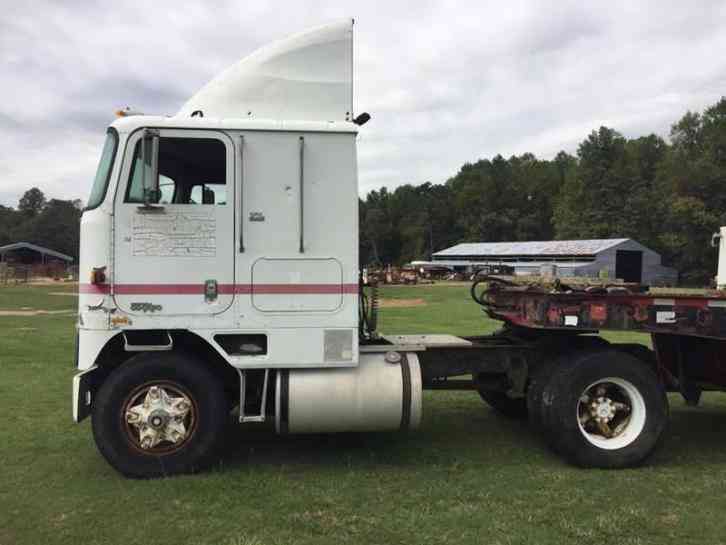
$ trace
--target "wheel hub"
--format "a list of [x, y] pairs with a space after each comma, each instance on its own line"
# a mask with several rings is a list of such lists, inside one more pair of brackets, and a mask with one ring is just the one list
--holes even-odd
[[162, 386], [150, 386], [143, 395], [143, 391], [135, 399], [143, 398], [142, 403], [130, 407], [126, 410], [125, 417], [134, 434], [133, 438], [143, 450], [147, 450], [155, 447], [164, 441], [177, 445], [186, 439], [189, 435], [189, 428], [184, 421], [189, 414], [192, 404], [188, 397], [178, 392], [179, 396], [171, 396]]
[[611, 382], [603, 381], [587, 388], [583, 394], [578, 405], [579, 423], [584, 433], [596, 435], [606, 440], [616, 438], [626, 430], [632, 409], [631, 405], [632, 401], [619, 386]]
[[168, 412], [162, 409], [157, 409], [152, 411], [148, 418], [148, 424], [156, 430], [160, 430], [164, 428], [169, 420], [170, 416]]
[[615, 415], [616, 411], [613, 401], [609, 398], [605, 397], [600, 397], [591, 403], [589, 412], [591, 417], [601, 422], [610, 422]]

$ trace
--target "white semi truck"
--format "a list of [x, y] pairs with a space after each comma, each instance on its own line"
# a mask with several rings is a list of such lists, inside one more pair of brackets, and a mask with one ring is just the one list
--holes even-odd
[[[622, 467], [642, 462], [655, 447], [667, 421], [666, 389], [676, 389], [693, 401], [702, 389], [720, 383], [701, 371], [691, 376], [681, 358], [665, 358], [704, 337], [723, 338], [720, 332], [685, 331], [683, 344], [674, 341], [672, 327], [684, 327], [680, 312], [694, 306], [720, 312], [726, 301], [650, 297], [642, 294], [521, 291], [492, 279], [483, 295], [473, 288], [474, 299], [506, 325], [498, 335], [467, 338], [448, 335], [388, 336], [374, 332], [375, 295], [366, 296], [359, 280], [356, 136], [368, 116], [353, 111], [353, 23], [349, 20], [311, 30], [261, 49], [213, 79], [170, 118], [126, 112], [111, 124], [81, 227], [77, 373], [73, 382], [73, 410], [76, 423], [90, 415], [97, 447], [112, 466], [127, 476], [149, 477], [195, 471], [208, 465], [216, 457], [232, 412], [242, 422], [273, 422], [278, 434], [415, 429], [422, 418], [422, 389], [476, 388], [494, 408], [513, 417], [527, 414], [557, 450], [581, 466]], [[611, 345], [589, 333], [607, 327], [651, 331], [659, 354], [634, 345]]]

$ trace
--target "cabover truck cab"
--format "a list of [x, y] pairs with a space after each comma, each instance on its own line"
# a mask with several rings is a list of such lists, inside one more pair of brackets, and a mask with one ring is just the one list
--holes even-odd
[[414, 428], [420, 419], [421, 383], [416, 354], [396, 354], [394, 364], [385, 361], [385, 352], [359, 353], [358, 197], [356, 139], [359, 126], [352, 120], [352, 22], [341, 22], [301, 34], [251, 55], [205, 87], [174, 117], [123, 115], [110, 125], [89, 203], [81, 221], [81, 239], [78, 332], [78, 367], [82, 372], [74, 379], [74, 418], [78, 422], [91, 413], [98, 448], [114, 467], [129, 475], [168, 474], [203, 467], [213, 456], [232, 408], [238, 405], [240, 422], [273, 420], [278, 433]]

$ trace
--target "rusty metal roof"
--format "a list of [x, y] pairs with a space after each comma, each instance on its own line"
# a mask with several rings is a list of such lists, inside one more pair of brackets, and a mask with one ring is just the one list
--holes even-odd
[[542, 241], [513, 242], [471, 243], [462, 243], [432, 254], [437, 257], [462, 256], [525, 256], [529, 257], [544, 256], [593, 256], [607, 249], [630, 240], [626, 238], [616, 239], [564, 240]]
[[412, 261], [410, 265], [415, 267], [426, 266], [449, 267], [483, 266], [486, 265], [508, 265], [520, 268], [537, 268], [546, 265], [556, 265], [559, 269], [568, 268], [566, 269], [590, 266], [594, 263], [591, 261], [545, 261], [503, 262], [497, 259], [481, 260], [477, 259], [467, 260], [452, 260], [438, 259], [434, 261]]

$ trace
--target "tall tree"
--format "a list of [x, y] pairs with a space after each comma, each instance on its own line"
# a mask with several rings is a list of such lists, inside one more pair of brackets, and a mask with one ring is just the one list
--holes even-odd
[[11, 208], [0, 205], [0, 245], [4, 245], [13, 242], [14, 231], [18, 223], [18, 213]]
[[557, 223], [557, 234], [563, 238], [604, 238], [624, 235], [619, 233], [621, 215], [627, 200], [631, 181], [626, 170], [627, 165], [626, 142], [622, 135], [610, 128], [600, 127], [598, 131], [593, 131], [578, 147], [578, 167], [575, 175], [566, 180], [563, 195], [559, 202], [560, 211]]
[[79, 255], [79, 230], [81, 211], [75, 206], [73, 201], [50, 199], [40, 214], [29, 223], [28, 241], [38, 244], [75, 257]]
[[706, 242], [710, 234], [726, 223], [726, 120], [726, 97], [702, 112], [703, 114], [688, 112], [671, 127], [672, 146], [659, 166], [658, 179], [660, 191], [667, 200], [661, 214], [662, 226], [659, 238], [661, 250], [666, 260], [682, 271], [686, 283], [703, 284], [713, 276], [716, 264], [716, 253], [708, 248]]
[[46, 203], [46, 198], [42, 191], [36, 187], [33, 187], [25, 192], [19, 201], [18, 210], [27, 217], [34, 217], [40, 214]]

